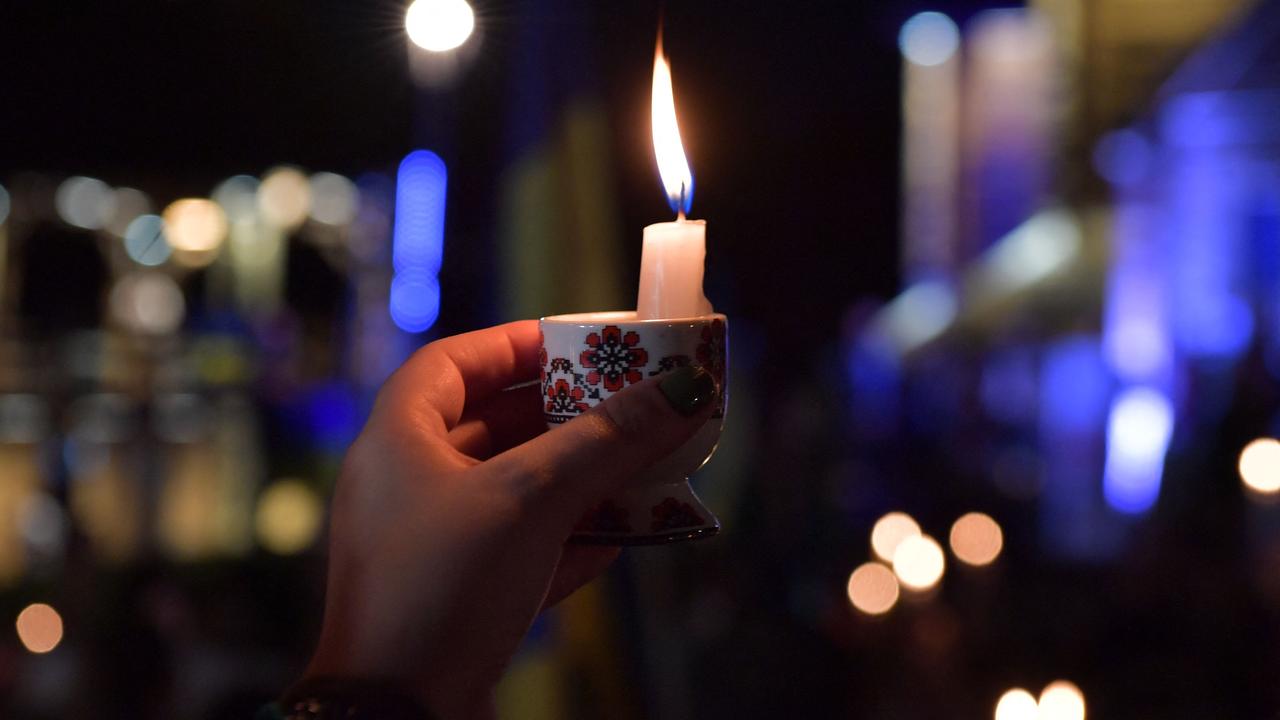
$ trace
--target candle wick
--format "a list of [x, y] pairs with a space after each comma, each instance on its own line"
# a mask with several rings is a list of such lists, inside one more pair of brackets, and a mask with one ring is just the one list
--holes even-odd
[[681, 182], [678, 209], [677, 221], [681, 222], [685, 221], [685, 210], [686, 186], [685, 182]]

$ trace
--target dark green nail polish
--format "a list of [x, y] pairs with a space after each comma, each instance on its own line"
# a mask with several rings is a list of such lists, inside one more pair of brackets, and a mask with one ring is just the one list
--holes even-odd
[[659, 383], [659, 388], [675, 410], [685, 416], [692, 415], [715, 399], [717, 392], [716, 384], [711, 374], [701, 366], [683, 366], [665, 375]]

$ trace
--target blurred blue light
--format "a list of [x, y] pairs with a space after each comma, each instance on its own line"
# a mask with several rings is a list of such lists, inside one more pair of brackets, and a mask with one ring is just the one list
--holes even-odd
[[443, 250], [447, 176], [445, 164], [437, 154], [425, 150], [417, 150], [406, 156], [399, 166], [397, 177], [393, 235], [392, 262], [396, 274], [391, 287], [389, 306], [391, 317], [398, 327], [408, 332], [422, 332], [430, 328], [438, 317], [440, 296], [437, 275], [441, 267]]
[[440, 293], [437, 281], [429, 275], [414, 273], [399, 273], [392, 280], [389, 305], [392, 319], [399, 328], [407, 332], [425, 332], [436, 322], [439, 313]]
[[901, 28], [898, 40], [900, 49], [904, 57], [916, 65], [931, 66], [942, 64], [954, 55], [959, 45], [959, 31], [955, 23], [946, 15], [940, 12], [929, 11], [919, 13], [906, 21]]
[[1159, 496], [1165, 457], [1174, 428], [1174, 408], [1168, 397], [1152, 388], [1138, 387], [1124, 390], [1112, 403], [1107, 426], [1107, 445], [1104, 481], [1104, 496], [1111, 507], [1123, 513], [1138, 514], [1150, 509]]
[[1047, 350], [1042, 362], [1040, 382], [1041, 422], [1055, 430], [1049, 434], [1056, 435], [1061, 431], [1087, 433], [1099, 427], [1105, 415], [1108, 394], [1111, 380], [1102, 359], [1098, 341], [1090, 337], [1080, 336], [1061, 341]]
[[10, 198], [9, 194], [1, 184], [0, 186], [0, 224], [4, 223], [8, 216], [10, 211]]
[[1139, 132], [1132, 129], [1121, 129], [1106, 134], [1098, 141], [1093, 153], [1093, 164], [1099, 175], [1114, 185], [1121, 187], [1132, 187], [1145, 178], [1151, 166], [1153, 153], [1149, 141]]
[[393, 266], [397, 273], [409, 270], [427, 271], [433, 275], [440, 270], [443, 248], [447, 171], [444, 163], [439, 156], [427, 150], [416, 150], [406, 156], [398, 168], [393, 237]]

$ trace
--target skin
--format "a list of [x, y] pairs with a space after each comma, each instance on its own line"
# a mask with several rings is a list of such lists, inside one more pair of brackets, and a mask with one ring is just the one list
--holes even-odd
[[521, 321], [439, 340], [419, 350], [384, 384], [365, 428], [348, 452], [333, 499], [328, 585], [323, 629], [307, 675], [399, 680], [443, 719], [493, 717], [492, 691], [536, 615], [604, 571], [620, 552], [616, 548], [565, 545], [574, 524], [593, 504], [627, 486], [641, 470], [678, 448], [711, 416], [713, 402], [687, 417], [674, 411], [653, 378], [631, 386], [584, 414], [547, 432], [540, 411], [540, 388], [503, 389], [538, 378], [539, 331], [536, 321]]

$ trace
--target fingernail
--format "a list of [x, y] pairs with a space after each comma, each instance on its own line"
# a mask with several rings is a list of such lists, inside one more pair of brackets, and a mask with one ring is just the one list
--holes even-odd
[[685, 416], [692, 415], [715, 399], [717, 392], [715, 380], [705, 368], [698, 366], [683, 366], [665, 375], [658, 385], [661, 391], [675, 410]]

